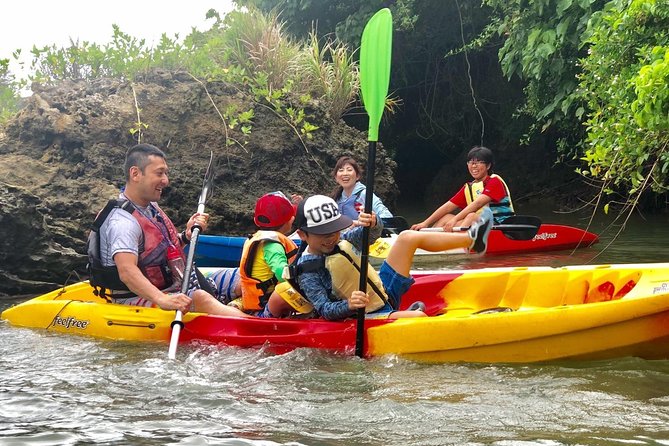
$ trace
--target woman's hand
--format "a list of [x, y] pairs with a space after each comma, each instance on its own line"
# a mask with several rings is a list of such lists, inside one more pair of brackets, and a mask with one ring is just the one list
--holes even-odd
[[296, 205], [300, 203], [303, 199], [303, 196], [299, 194], [291, 194], [291, 200], [290, 198], [291, 204]]
[[374, 227], [377, 223], [376, 215], [375, 211], [370, 214], [363, 212], [361, 212], [358, 217], [358, 219], [353, 221], [355, 226], [361, 226], [366, 227], [364, 226]]

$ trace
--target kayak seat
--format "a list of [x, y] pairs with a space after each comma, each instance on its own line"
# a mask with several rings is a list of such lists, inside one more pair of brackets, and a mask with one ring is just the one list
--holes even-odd
[[589, 303], [602, 302], [620, 299], [629, 293], [636, 285], [641, 276], [640, 271], [631, 271], [626, 274], [623, 272], [612, 272], [604, 273], [599, 277], [593, 278], [592, 282], [582, 303]]
[[429, 316], [433, 316], [442, 313], [446, 304], [444, 298], [440, 295], [440, 291], [448, 284], [458, 277], [461, 273], [448, 274], [430, 275], [416, 278], [415, 284], [403, 295], [400, 304], [400, 310], [405, 310], [417, 301], [423, 302], [426, 308], [425, 312]]
[[605, 281], [591, 288], [588, 292], [585, 298], [584, 303], [589, 303], [609, 301], [612, 300], [615, 290], [615, 285], [610, 281]]

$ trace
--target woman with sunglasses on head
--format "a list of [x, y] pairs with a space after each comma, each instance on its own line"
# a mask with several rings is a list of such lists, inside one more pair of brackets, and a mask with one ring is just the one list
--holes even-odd
[[418, 230], [429, 227], [440, 227], [449, 232], [456, 226], [468, 227], [479, 218], [479, 213], [484, 206], [489, 206], [494, 213], [494, 221], [497, 225], [510, 216], [515, 214], [508, 187], [502, 178], [492, 173], [493, 163], [493, 155], [490, 149], [482, 146], [476, 146], [469, 151], [467, 157], [467, 168], [474, 181], [466, 183], [452, 198], [437, 209], [425, 220], [412, 226], [411, 230]]

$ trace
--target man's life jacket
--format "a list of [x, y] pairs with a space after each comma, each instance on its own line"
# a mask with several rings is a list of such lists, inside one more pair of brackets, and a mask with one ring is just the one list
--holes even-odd
[[168, 246], [173, 245], [179, 249], [185, 262], [185, 257], [174, 225], [164, 212], [158, 206], [152, 205], [159, 212], [155, 219], [150, 219], [141, 212], [128, 200], [110, 200], [96, 218], [91, 228], [88, 240], [88, 254], [89, 262], [87, 267], [90, 277], [90, 283], [95, 289], [95, 293], [103, 297], [108, 297], [107, 290], [122, 291], [127, 291], [127, 293], [114, 293], [113, 297], [118, 298], [132, 297], [134, 295], [120, 278], [116, 265], [108, 266], [102, 266], [100, 250], [100, 228], [113, 208], [119, 208], [129, 213], [138, 221], [143, 233], [138, 250], [138, 266], [144, 276], [155, 286], [160, 290], [181, 285], [173, 283], [172, 276], [167, 267], [166, 251]]
[[[318, 270], [326, 267], [332, 276], [333, 292], [330, 297], [339, 300], [347, 300], [352, 292], [359, 289], [360, 267], [360, 257], [355, 253], [355, 249], [349, 241], [341, 240], [332, 253], [320, 258], [304, 262], [298, 265], [291, 266], [290, 277], [287, 281], [289, 285], [280, 284], [276, 289], [279, 295], [299, 313], [308, 313], [313, 311], [313, 306], [304, 296], [297, 284], [297, 278], [300, 274]], [[368, 268], [367, 281], [367, 291], [370, 301], [365, 309], [366, 313], [375, 311], [383, 307], [389, 300], [378, 272], [373, 268]]]
[[[289, 264], [293, 261], [298, 249], [294, 241], [278, 231], [261, 230], [256, 232], [244, 245], [241, 256], [239, 273], [242, 290], [242, 306], [244, 310], [258, 310], [263, 309], [267, 302], [278, 281], [269, 265], [265, 262], [263, 249], [264, 243], [279, 243], [284, 247]], [[253, 274], [254, 265], [256, 269], [255, 277]]]
[[516, 214], [515, 213], [508, 187], [502, 178], [496, 174], [491, 174], [486, 180], [477, 182], [468, 182], [465, 191], [465, 195], [467, 204], [470, 204], [480, 196], [486, 185], [489, 178], [497, 178], [502, 184], [506, 192], [506, 196], [498, 202], [490, 202], [488, 205], [492, 211], [495, 219], [500, 221], [502, 219]]

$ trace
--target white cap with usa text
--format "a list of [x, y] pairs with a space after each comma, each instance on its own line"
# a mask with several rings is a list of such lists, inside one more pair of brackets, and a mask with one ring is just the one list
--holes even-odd
[[340, 213], [338, 206], [332, 198], [322, 195], [314, 195], [300, 202], [297, 210], [296, 221], [296, 226], [301, 230], [310, 233], [322, 235], [329, 234], [348, 228], [353, 222], [350, 218]]

